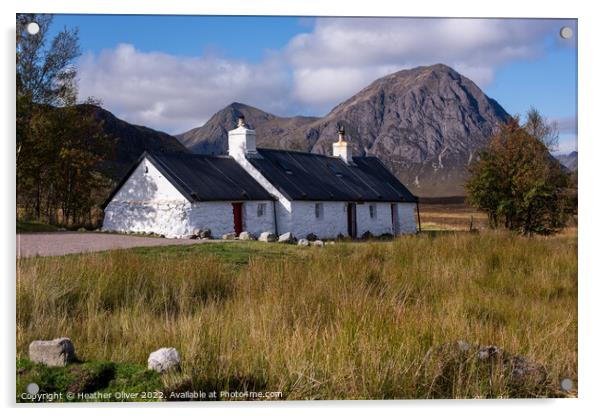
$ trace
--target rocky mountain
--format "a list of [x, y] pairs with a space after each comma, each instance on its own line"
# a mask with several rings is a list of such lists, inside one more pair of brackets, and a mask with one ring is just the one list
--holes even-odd
[[142, 126], [131, 124], [116, 117], [110, 112], [98, 106], [84, 105], [79, 105], [80, 111], [87, 111], [92, 110], [96, 119], [100, 121], [104, 132], [115, 139], [115, 143], [114, 154], [107, 158], [107, 162], [103, 165], [102, 170], [113, 179], [117, 180], [121, 178], [144, 151], [167, 152], [189, 152], [189, 150], [174, 137], [166, 133]]
[[193, 152], [205, 154], [227, 154], [227, 132], [236, 126], [239, 115], [243, 115], [247, 123], [255, 128], [259, 144], [263, 146], [309, 151], [307, 142], [301, 138], [305, 127], [318, 120], [318, 117], [279, 117], [248, 105], [234, 102], [212, 116], [203, 126], [196, 128], [176, 136], [178, 140]]
[[451, 196], [464, 194], [463, 184], [467, 173], [466, 167], [478, 150], [485, 146], [498, 125], [507, 119], [508, 114], [496, 101], [486, 96], [472, 81], [445, 65], [438, 64], [432, 66], [403, 70], [378, 79], [350, 98], [336, 106], [325, 117], [279, 117], [240, 103], [233, 103], [217, 113], [203, 126], [175, 136], [193, 152], [218, 154], [227, 151], [227, 131], [235, 126], [238, 115], [242, 114], [257, 131], [258, 146], [277, 148], [289, 148], [325, 154], [332, 153], [332, 143], [337, 137], [337, 125], [342, 124], [345, 128], [348, 141], [352, 143], [355, 154], [377, 156], [418, 196]]
[[578, 166], [578, 152], [576, 151], [570, 152], [572, 153], [556, 156], [556, 157], [560, 162], [560, 163], [568, 169], [573, 172], [577, 170]]

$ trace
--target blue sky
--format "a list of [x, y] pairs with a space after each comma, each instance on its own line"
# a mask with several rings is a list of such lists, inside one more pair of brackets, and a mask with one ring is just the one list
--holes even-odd
[[378, 77], [405, 68], [442, 62], [451, 66], [474, 81], [511, 114], [523, 114], [532, 106], [559, 123], [561, 134], [560, 152], [576, 150], [577, 57], [576, 38], [567, 41], [560, 38], [559, 31], [562, 26], [571, 26], [576, 36], [577, 28], [575, 20], [494, 19], [306, 18], [292, 17], [61, 15], [56, 15], [51, 30], [53, 34], [65, 27], [79, 27], [82, 56], [78, 62], [81, 98], [93, 96], [101, 100], [106, 108], [128, 121], [175, 133], [203, 124], [211, 115], [232, 101], [240, 101], [280, 115], [322, 115]]

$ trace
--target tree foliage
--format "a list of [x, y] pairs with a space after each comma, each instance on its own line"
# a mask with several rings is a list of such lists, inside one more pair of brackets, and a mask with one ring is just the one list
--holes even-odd
[[[104, 134], [100, 123], [95, 116], [93, 106], [77, 105], [76, 68], [73, 61], [80, 55], [78, 43], [78, 30], [65, 28], [49, 41], [48, 30], [52, 21], [52, 15], [19, 14], [17, 18], [16, 57], [17, 123], [16, 132], [17, 190], [17, 216], [54, 223], [61, 223], [70, 225], [88, 222], [92, 208], [99, 202], [98, 189], [106, 185], [107, 181], [98, 171], [98, 167], [105, 156], [111, 153], [113, 140]], [[37, 22], [41, 30], [35, 35], [28, 34], [26, 28], [29, 22]]]
[[491, 140], [489, 146], [483, 150], [469, 168], [470, 178], [466, 185], [470, 204], [488, 213], [490, 225], [494, 227], [502, 226], [526, 234], [539, 233], [544, 234], [554, 232], [565, 225], [571, 204], [567, 190], [569, 185], [570, 177], [557, 160], [550, 155], [548, 146], [554, 137], [554, 129], [548, 125], [536, 110], [532, 110], [525, 124], [521, 126], [517, 117], [512, 119], [507, 124], [502, 126]]

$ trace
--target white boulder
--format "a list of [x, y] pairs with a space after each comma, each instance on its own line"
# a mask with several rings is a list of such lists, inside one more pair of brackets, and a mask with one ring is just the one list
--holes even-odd
[[239, 240], [248, 241], [252, 240], [256, 240], [255, 236], [251, 233], [246, 231], [244, 231], [239, 234]]
[[267, 231], [266, 232], [262, 232], [259, 237], [258, 240], [264, 242], [272, 242], [276, 241], [277, 237], [274, 233]]
[[179, 368], [180, 361], [180, 357], [178, 352], [175, 348], [169, 347], [171, 348], [161, 348], [158, 350], [153, 352], [149, 355], [148, 362], [148, 368], [157, 372], [162, 373], [166, 372], [170, 370]]

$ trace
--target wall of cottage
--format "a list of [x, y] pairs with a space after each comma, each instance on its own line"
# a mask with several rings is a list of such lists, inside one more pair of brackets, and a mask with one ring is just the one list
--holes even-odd
[[[373, 235], [376, 236], [384, 234], [393, 234], [392, 218], [391, 207], [391, 203], [365, 203], [356, 205], [357, 226], [358, 230], [357, 234], [360, 238], [365, 232], [369, 232]], [[370, 208], [372, 205], [373, 216], [370, 216]]]
[[398, 222], [397, 226], [398, 234], [403, 234], [416, 233], [418, 228], [417, 226], [416, 207], [416, 203], [397, 203], [396, 205], [398, 212], [397, 218]]
[[137, 232], [153, 232], [172, 237], [184, 234], [187, 230], [187, 219], [191, 204], [160, 172], [152, 163], [145, 158], [138, 166], [119, 190], [105, 209], [105, 214], [102, 228], [106, 230], [124, 232], [130, 231]]
[[[290, 228], [281, 232], [291, 231], [296, 238], [304, 238], [311, 232], [321, 238], [335, 238], [340, 234], [347, 235], [347, 224], [346, 203], [341, 202], [323, 201], [316, 202], [312, 201], [292, 201], [292, 215]], [[316, 217], [316, 203], [322, 204], [321, 217]]]
[[[281, 227], [280, 233], [290, 231], [298, 238], [304, 238], [310, 233], [316, 234], [320, 238], [335, 238], [340, 234], [347, 236], [348, 232], [347, 214], [348, 204], [344, 202], [320, 201], [292, 201], [292, 219], [290, 228], [285, 229]], [[392, 221], [391, 203], [364, 203], [356, 205], [357, 236], [361, 237], [368, 230], [372, 235], [377, 236], [388, 233], [393, 234], [394, 229]], [[394, 205], [397, 210], [397, 234], [416, 233], [415, 203], [398, 203]], [[321, 203], [320, 216], [316, 217], [316, 203]], [[372, 204], [374, 216], [370, 216], [370, 208]]]
[[[194, 229], [210, 229], [214, 238], [219, 238], [224, 234], [234, 232], [234, 218], [232, 202], [223, 202], [201, 202], [193, 204], [189, 215], [189, 233], [191, 234]], [[267, 231], [274, 232], [274, 213], [272, 201], [241, 201], [243, 204], [242, 212], [243, 224], [243, 231], [247, 231], [257, 236], [262, 232]], [[263, 213], [261, 216], [258, 205], [263, 204]]]

